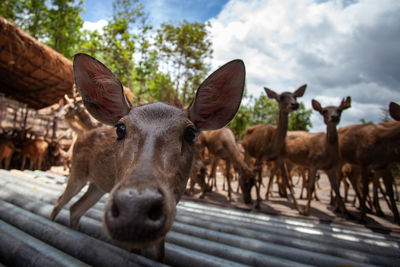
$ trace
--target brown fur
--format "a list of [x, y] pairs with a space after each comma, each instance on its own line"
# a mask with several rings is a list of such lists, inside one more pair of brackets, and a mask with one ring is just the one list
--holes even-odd
[[[256, 208], [259, 208], [261, 199], [260, 194], [260, 188], [262, 181], [262, 165], [263, 161], [273, 161], [277, 160], [277, 165], [281, 172], [285, 185], [288, 187], [289, 183], [284, 163], [284, 155], [285, 139], [288, 126], [288, 116], [290, 112], [298, 108], [297, 97], [302, 97], [305, 91], [306, 85], [303, 85], [293, 93], [287, 92], [280, 94], [278, 94], [268, 88], [264, 88], [268, 97], [277, 101], [279, 105], [279, 114], [278, 127], [276, 128], [271, 125], [256, 125], [248, 129], [243, 136], [242, 140], [242, 144], [246, 152], [247, 162], [250, 157], [256, 158], [255, 168], [258, 172], [258, 181], [256, 184], [257, 199]], [[292, 186], [289, 187], [290, 191], [296, 209], [299, 210]], [[271, 174], [271, 180], [274, 174]]]
[[344, 204], [340, 195], [338, 180], [340, 169], [339, 148], [336, 126], [340, 121], [340, 117], [343, 110], [350, 107], [350, 96], [346, 100], [344, 98], [340, 106], [330, 106], [322, 108], [320, 104], [316, 100], [312, 100], [313, 108], [321, 114], [327, 127], [327, 133], [317, 133], [295, 132], [287, 135], [285, 154], [286, 159], [298, 165], [311, 169], [308, 186], [307, 194], [308, 201], [304, 211], [305, 216], [309, 214], [312, 195], [314, 189], [317, 170], [323, 170], [327, 172], [331, 186], [338, 198], [340, 210], [344, 216], [347, 214]]
[[[0, 138], [0, 168], [9, 169], [10, 164], [12, 157], [12, 156], [16, 150], [16, 149], [12, 141], [4, 138]], [[4, 159], [4, 163], [3, 165], [3, 161]]]
[[115, 125], [115, 128], [109, 127], [96, 128], [80, 135], [73, 147], [72, 168], [66, 189], [57, 202], [50, 216], [54, 220], [61, 208], [89, 182], [88, 190], [70, 209], [70, 223], [73, 228], [79, 227], [80, 217], [106, 193], [111, 192], [104, 208], [103, 225], [106, 233], [113, 239], [130, 248], [143, 248], [156, 245], [160, 261], [164, 254], [164, 237], [171, 227], [176, 213], [176, 205], [184, 192], [192, 165], [195, 152], [195, 138], [201, 131], [221, 128], [233, 118], [239, 107], [244, 87], [245, 71], [243, 61], [235, 60], [226, 64], [207, 78], [198, 89], [194, 100], [187, 111], [162, 103], [155, 103], [133, 108], [124, 93], [121, 83], [115, 75], [99, 61], [85, 54], [77, 54], [74, 59], [74, 71], [75, 81], [86, 108], [93, 117], [107, 125]]
[[22, 150], [22, 154], [21, 169], [24, 170], [26, 162], [26, 159], [29, 159], [30, 161], [29, 169], [39, 169], [39, 171], [42, 167], [43, 160], [44, 160], [47, 154], [49, 145], [47, 141], [39, 139], [34, 139], [32, 140], [28, 140], [24, 142]]
[[206, 145], [211, 156], [213, 156], [213, 161], [212, 168], [210, 176], [215, 179], [216, 171], [216, 165], [219, 159], [225, 160], [226, 165], [225, 169], [228, 188], [228, 197], [230, 202], [232, 200], [231, 191], [232, 193], [231, 182], [231, 163], [234, 165], [235, 169], [239, 170], [239, 184], [242, 190], [243, 195], [243, 199], [245, 203], [250, 203], [251, 201], [250, 191], [252, 186], [254, 183], [254, 176], [242, 157], [239, 146], [237, 144], [233, 132], [228, 128], [224, 128], [217, 130], [208, 132], [205, 136], [206, 140]]
[[362, 175], [363, 193], [359, 196], [361, 205], [361, 220], [365, 218], [366, 209], [365, 202], [365, 198], [368, 194], [368, 170], [373, 169], [381, 174], [388, 194], [390, 199], [392, 211], [396, 222], [400, 224], [400, 220], [397, 207], [394, 199], [393, 190], [393, 177], [389, 168], [390, 164], [399, 160], [400, 132], [400, 122], [391, 121], [391, 122], [376, 124], [361, 124], [349, 125], [338, 129], [340, 149], [340, 154], [343, 161], [360, 166]]

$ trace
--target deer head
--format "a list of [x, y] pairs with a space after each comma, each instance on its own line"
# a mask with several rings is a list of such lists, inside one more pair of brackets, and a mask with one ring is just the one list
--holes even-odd
[[338, 106], [329, 106], [322, 108], [320, 103], [316, 100], [312, 99], [312, 105], [313, 109], [319, 112], [323, 117], [326, 125], [330, 124], [337, 125], [340, 121], [342, 111], [351, 107], [351, 98], [349, 95], [346, 99], [342, 99], [341, 104]]
[[297, 97], [302, 97], [304, 94], [307, 85], [304, 85], [300, 87], [293, 93], [289, 92], [284, 92], [280, 94], [277, 93], [272, 90], [265, 87], [264, 88], [265, 91], [267, 95], [270, 99], [274, 99], [278, 102], [279, 106], [279, 110], [286, 113], [290, 113], [290, 112], [298, 109], [299, 105], [297, 101]]
[[85, 54], [76, 54], [74, 60], [74, 68], [75, 82], [83, 100], [85, 106], [92, 116], [101, 122], [115, 127], [112, 145], [109, 149], [109, 158], [103, 160], [112, 166], [115, 181], [104, 210], [103, 225], [110, 237], [134, 247], [149, 246], [163, 239], [171, 226], [176, 212], [176, 205], [185, 189], [195, 151], [195, 140], [201, 131], [217, 129], [226, 125], [235, 115], [241, 101], [245, 79], [245, 69], [242, 60], [235, 60], [226, 64], [209, 76], [199, 87], [194, 100], [186, 111], [164, 103], [156, 103], [133, 107], [123, 92], [122, 84], [107, 67], [95, 59]]

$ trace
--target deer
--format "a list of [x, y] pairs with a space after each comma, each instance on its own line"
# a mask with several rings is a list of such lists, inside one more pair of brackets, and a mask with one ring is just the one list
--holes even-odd
[[361, 167], [362, 192], [357, 195], [361, 206], [360, 215], [360, 221], [365, 221], [366, 211], [367, 210], [365, 201], [369, 190], [368, 186], [370, 173], [370, 169], [376, 172], [375, 176], [382, 177], [386, 190], [387, 195], [389, 196], [391, 209], [396, 223], [400, 224], [400, 218], [394, 197], [393, 186], [393, 177], [390, 168], [391, 164], [399, 161], [400, 131], [400, 123], [396, 121], [391, 121], [377, 124], [372, 123], [364, 124], [354, 124], [345, 126], [338, 129], [339, 141], [339, 147], [340, 155], [343, 161]]
[[320, 103], [314, 99], [312, 101], [312, 106], [314, 110], [319, 112], [323, 117], [326, 128], [326, 133], [307, 133], [303, 132], [297, 136], [295, 133], [286, 137], [285, 158], [296, 164], [310, 169], [307, 194], [307, 203], [303, 213], [305, 215], [309, 215], [313, 191], [314, 191], [316, 175], [318, 170], [324, 170], [328, 175], [331, 187], [333, 189], [338, 200], [338, 206], [343, 216], [349, 216], [339, 191], [339, 178], [341, 168], [340, 161], [338, 135], [336, 128], [340, 121], [343, 110], [350, 108], [352, 99], [348, 96], [342, 100], [339, 106], [330, 106], [322, 107]]
[[107, 192], [109, 193], [104, 209], [102, 223], [106, 234], [114, 241], [129, 249], [141, 249], [155, 246], [157, 251], [157, 260], [164, 261], [164, 238], [170, 229], [176, 214], [176, 206], [185, 190], [195, 154], [195, 140], [202, 131], [213, 130], [223, 127], [231, 121], [239, 108], [243, 93], [245, 78], [245, 66], [242, 60], [238, 59], [228, 62], [210, 75], [199, 87], [192, 103], [185, 110], [160, 102], [133, 107], [123, 92], [122, 82], [103, 63], [84, 53], [74, 55], [73, 68], [75, 82], [85, 107], [94, 118], [104, 124], [104, 127], [95, 128], [78, 137], [73, 149], [72, 168], [65, 190], [59, 198], [50, 215], [50, 219], [54, 220], [64, 205], [89, 182], [87, 192], [70, 207], [70, 227], [78, 230], [80, 217]]
[[[299, 105], [296, 98], [303, 96], [307, 85], [305, 84], [292, 93], [290, 92], [284, 92], [279, 94], [270, 89], [265, 87], [264, 89], [268, 97], [277, 101], [279, 106], [279, 111], [278, 126], [276, 127], [272, 125], [256, 125], [248, 128], [242, 137], [242, 144], [245, 150], [245, 156], [248, 161], [251, 157], [256, 159], [255, 168], [258, 172], [258, 181], [256, 184], [255, 182], [257, 197], [255, 208], [260, 208], [260, 203], [261, 199], [260, 194], [260, 189], [262, 178], [262, 163], [265, 161], [277, 161], [277, 166], [281, 171], [284, 182], [288, 187], [289, 183], [288, 178], [284, 163], [284, 156], [285, 140], [288, 127], [288, 117], [290, 112], [298, 109]], [[297, 201], [295, 197], [293, 188], [290, 185], [289, 188], [295, 208], [300, 211]]]
[[194, 191], [194, 187], [196, 183], [200, 186], [201, 190], [201, 195], [199, 196], [200, 200], [204, 198], [206, 192], [210, 190], [210, 188], [206, 182], [207, 171], [206, 168], [206, 162], [204, 154], [205, 154], [206, 142], [206, 138], [203, 132], [199, 134], [199, 135], [195, 143], [195, 153], [192, 167], [190, 175], [190, 182], [189, 195], [192, 195]]
[[239, 185], [242, 191], [243, 201], [247, 204], [251, 203], [251, 190], [255, 181], [254, 174], [241, 156], [240, 149], [237, 144], [233, 132], [228, 128], [220, 129], [208, 132], [206, 136], [206, 146], [211, 156], [213, 156], [212, 167], [210, 175], [213, 179], [215, 179], [217, 163], [218, 163], [220, 158], [225, 161], [225, 174], [227, 181], [228, 197], [229, 201], [232, 201], [231, 174], [231, 162], [239, 172]]
[[30, 140], [26, 140], [23, 144], [22, 151], [21, 170], [24, 170], [26, 163], [26, 159], [29, 159], [30, 161], [29, 169], [33, 170], [34, 169], [42, 169], [42, 165], [43, 161], [46, 157], [48, 150], [49, 144], [47, 141], [40, 139], [28, 139]]
[[[13, 155], [15, 151], [17, 151], [12, 141], [2, 136], [0, 136], [0, 168], [9, 169], [10, 163]], [[4, 163], [3, 165], [3, 161], [4, 159]]]

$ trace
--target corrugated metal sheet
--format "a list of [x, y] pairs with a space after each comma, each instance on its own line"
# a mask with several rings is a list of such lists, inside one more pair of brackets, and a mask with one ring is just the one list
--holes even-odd
[[[308, 220], [301, 220], [277, 216], [271, 216], [221, 208], [183, 201], [178, 206], [178, 212], [172, 230], [167, 234], [166, 253], [166, 264], [174, 266], [328, 266], [400, 266], [400, 238], [393, 236], [376, 233], [367, 230], [347, 227]], [[131, 253], [116, 246], [103, 233], [101, 223], [102, 211], [105, 199], [100, 200], [81, 220], [80, 232], [67, 228], [69, 221], [69, 206], [62, 210], [56, 222], [51, 222], [48, 218], [52, 208], [65, 186], [66, 177], [39, 172], [12, 172], [0, 170], [0, 262], [6, 265], [35, 266], [75, 265], [116, 266], [151, 266], [162, 265], [150, 259], [154, 253], [150, 249], [143, 252], [146, 257]]]

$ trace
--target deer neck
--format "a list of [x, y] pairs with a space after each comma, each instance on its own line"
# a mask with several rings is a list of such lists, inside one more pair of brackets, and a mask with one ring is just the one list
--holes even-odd
[[285, 140], [288, 128], [288, 113], [281, 110], [280, 109], [279, 116], [277, 131], [277, 135], [275, 136], [275, 140], [274, 140], [276, 144], [280, 144], [278, 145], [282, 147], [285, 142]]
[[328, 147], [338, 147], [338, 135], [336, 125], [331, 124], [327, 124], [327, 135], [326, 133], [327, 139], [326, 139]]
[[276, 134], [273, 139], [272, 144], [271, 151], [270, 149], [271, 158], [275, 158], [278, 157], [284, 153], [283, 150], [284, 150], [285, 140], [288, 128], [288, 113], [281, 110], [280, 109], [279, 115], [278, 126], [276, 130]]

